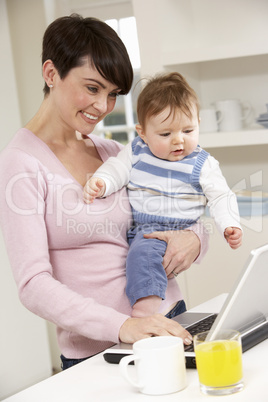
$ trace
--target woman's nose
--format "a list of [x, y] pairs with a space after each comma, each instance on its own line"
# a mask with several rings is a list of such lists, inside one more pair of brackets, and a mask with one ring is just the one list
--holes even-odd
[[98, 96], [95, 100], [93, 104], [94, 108], [100, 112], [102, 114], [106, 113], [107, 109], [107, 97], [105, 96]]

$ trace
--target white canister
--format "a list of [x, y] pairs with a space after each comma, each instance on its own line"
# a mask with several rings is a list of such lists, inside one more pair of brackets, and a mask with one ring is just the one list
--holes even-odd
[[248, 116], [251, 111], [251, 107], [248, 103], [246, 106], [246, 111], [243, 116], [242, 105], [240, 101], [235, 99], [229, 99], [225, 100], [220, 100], [215, 102], [216, 110], [221, 116], [219, 123], [219, 131], [238, 131], [242, 130], [243, 124], [243, 120], [245, 120]]
[[218, 116], [217, 115], [216, 110], [212, 108], [209, 108], [205, 109], [200, 109], [199, 114], [200, 119], [199, 132], [202, 133], [217, 132], [218, 130], [218, 123], [219, 123], [221, 119], [221, 117], [220, 112]]

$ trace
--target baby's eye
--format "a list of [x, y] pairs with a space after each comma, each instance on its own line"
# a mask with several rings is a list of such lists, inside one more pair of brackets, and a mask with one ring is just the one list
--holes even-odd
[[171, 134], [169, 133], [164, 133], [159, 135], [162, 137], [167, 137]]
[[182, 131], [186, 134], [191, 134], [189, 133], [193, 132], [193, 129], [190, 129]]

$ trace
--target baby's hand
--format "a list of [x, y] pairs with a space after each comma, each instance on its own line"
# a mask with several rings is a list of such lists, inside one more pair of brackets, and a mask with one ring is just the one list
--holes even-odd
[[237, 249], [242, 243], [242, 230], [236, 227], [228, 227], [225, 229], [224, 236], [225, 238], [232, 249]]
[[105, 192], [105, 187], [106, 189], [105, 183], [102, 179], [95, 177], [93, 177], [89, 180], [88, 180], [84, 188], [83, 198], [85, 203], [89, 204], [93, 202], [95, 198], [99, 198], [103, 196]]

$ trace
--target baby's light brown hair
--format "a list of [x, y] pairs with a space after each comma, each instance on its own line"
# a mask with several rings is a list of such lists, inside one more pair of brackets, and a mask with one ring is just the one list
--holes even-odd
[[182, 75], [176, 72], [173, 72], [168, 74], [159, 74], [149, 80], [139, 95], [137, 103], [137, 115], [139, 124], [144, 127], [148, 118], [157, 115], [162, 111], [168, 107], [170, 107], [170, 113], [168, 117], [178, 109], [179, 109], [188, 116], [192, 118], [192, 114], [195, 108], [199, 119], [199, 103], [198, 98], [194, 90], [190, 87], [188, 83]]

